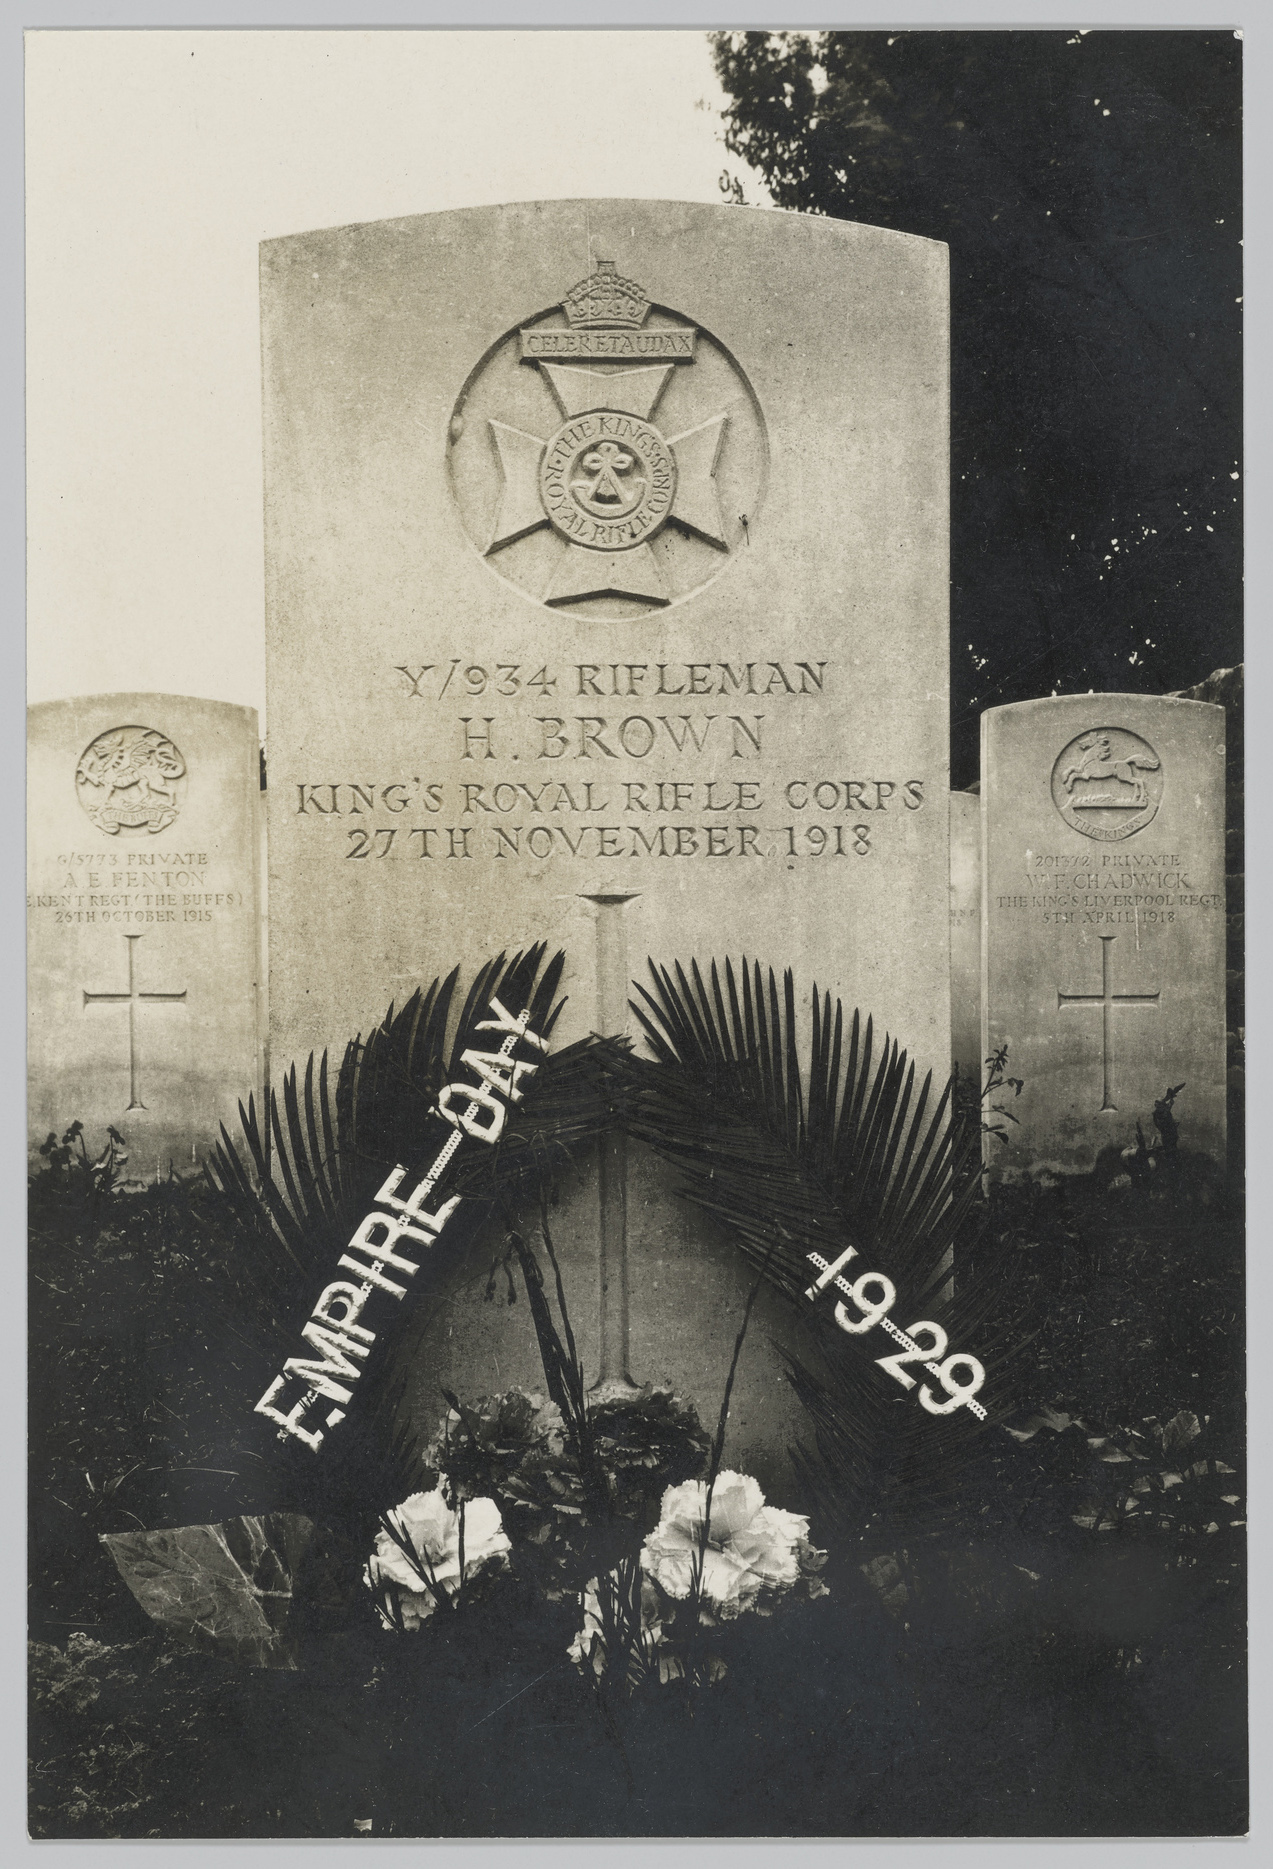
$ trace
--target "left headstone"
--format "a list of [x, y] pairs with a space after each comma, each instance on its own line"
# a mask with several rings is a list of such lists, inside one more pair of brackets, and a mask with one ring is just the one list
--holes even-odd
[[259, 930], [260, 765], [257, 714], [248, 707], [187, 697], [119, 693], [37, 704], [28, 717], [28, 1124], [33, 1148], [79, 1119], [89, 1149], [104, 1147], [108, 1124], [126, 1140], [129, 1180], [193, 1171], [223, 1122], [236, 1131], [238, 1101], [260, 1087], [263, 1020]]

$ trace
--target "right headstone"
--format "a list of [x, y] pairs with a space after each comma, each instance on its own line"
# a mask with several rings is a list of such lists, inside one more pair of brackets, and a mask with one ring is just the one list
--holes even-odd
[[1221, 707], [1169, 698], [1092, 694], [1051, 698], [989, 710], [982, 719], [983, 926], [983, 1055], [1007, 1048], [1007, 1072], [1024, 1081], [1005, 1140], [987, 1138], [987, 1167], [997, 1175], [1088, 1172], [1104, 1147], [1135, 1144], [1137, 1122], [1152, 1143], [1154, 1104], [1181, 1085], [1173, 1110], [1181, 1147], [1223, 1160], [1225, 1145], [1225, 714]]

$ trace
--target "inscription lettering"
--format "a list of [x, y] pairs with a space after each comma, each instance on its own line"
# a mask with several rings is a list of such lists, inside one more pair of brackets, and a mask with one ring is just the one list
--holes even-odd
[[427, 811], [436, 812], [443, 807], [443, 786], [433, 782], [422, 787], [417, 779], [412, 787], [403, 781], [380, 785], [350, 782], [297, 783], [297, 815], [316, 815], [322, 817], [337, 815], [360, 815], [370, 812], [383, 811], [397, 815], [413, 802], [421, 803]]
[[[701, 755], [717, 744], [710, 731], [720, 717], [713, 715], [646, 716], [634, 715], [612, 722], [608, 716], [577, 716], [571, 721], [559, 716], [535, 717], [542, 732], [537, 759], [647, 757], [657, 745], [668, 743], [680, 754], [690, 747]], [[730, 715], [723, 718], [723, 728], [730, 732], [730, 758], [752, 757], [761, 754], [763, 715], [752, 715], [753, 726], [742, 715]]]
[[704, 661], [680, 663], [583, 663], [574, 665], [566, 677], [543, 666], [526, 676], [522, 664], [463, 664], [463, 657], [453, 657], [449, 664], [393, 664], [394, 688], [405, 700], [443, 699], [456, 677], [469, 700], [492, 694], [511, 699], [533, 692], [550, 699], [561, 679], [572, 680], [576, 697], [620, 698], [697, 696], [723, 698], [742, 695], [797, 699], [815, 697], [826, 692], [828, 660], [750, 661], [743, 663]]
[[687, 363], [693, 363], [696, 333], [692, 330], [653, 329], [645, 331], [598, 330], [555, 330], [521, 331], [521, 358], [529, 361], [632, 358]]
[[998, 895], [991, 900], [995, 910], [1036, 912], [1044, 925], [1058, 927], [1172, 924], [1187, 911], [1224, 912], [1224, 892], [1199, 890], [1191, 878], [1192, 861], [1176, 852], [1026, 852], [1024, 880], [1030, 893]]

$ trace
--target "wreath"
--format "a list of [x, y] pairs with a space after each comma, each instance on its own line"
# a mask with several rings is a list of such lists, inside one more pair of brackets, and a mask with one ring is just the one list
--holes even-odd
[[[767, 1283], [802, 1315], [801, 1353], [784, 1352], [786, 1374], [806, 1412], [810, 1437], [790, 1452], [820, 1535], [862, 1554], [886, 1510], [890, 1538], [926, 1536], [968, 1509], [987, 1459], [984, 1428], [1009, 1412], [1008, 1376], [1026, 1341], [1004, 1316], [1002, 1273], [978, 1228], [980, 1121], [918, 1073], [898, 1043], [814, 988], [807, 1055], [799, 1028], [794, 980], [747, 960], [655, 966], [631, 1005], [649, 1056], [627, 1039], [597, 1034], [553, 1050], [564, 956], [539, 946], [481, 967], [461, 1000], [458, 967], [348, 1044], [335, 1072], [326, 1053], [288, 1071], [261, 1113], [249, 1098], [238, 1142], [224, 1128], [207, 1176], [232, 1216], [241, 1251], [228, 1301], [244, 1348], [261, 1481], [254, 1565], [279, 1571], [289, 1601], [304, 1550], [310, 1597], [342, 1614], [369, 1595], [384, 1626], [404, 1632], [495, 1591], [510, 1570], [545, 1600], [578, 1604], [583, 1619], [570, 1655], [603, 1692], [654, 1679], [708, 1682], [724, 1670], [718, 1642], [700, 1632], [826, 1592], [808, 1517], [767, 1505], [754, 1479], [721, 1466], [730, 1394], [757, 1292]], [[616, 1130], [671, 1164], [676, 1192], [725, 1232], [754, 1274], [717, 1420], [704, 1427], [694, 1400], [649, 1386], [632, 1397], [590, 1393], [572, 1329], [552, 1232], [560, 1176]], [[546, 1391], [477, 1396], [445, 1392], [437, 1428], [425, 1432], [407, 1401], [433, 1294], [478, 1254], [489, 1267], [486, 1295], [529, 1304]], [[883, 1332], [904, 1347], [881, 1358]], [[281, 1633], [273, 1665], [288, 1665]]]

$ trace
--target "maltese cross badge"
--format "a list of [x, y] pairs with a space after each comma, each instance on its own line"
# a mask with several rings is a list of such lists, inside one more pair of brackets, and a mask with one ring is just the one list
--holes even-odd
[[[536, 404], [527, 399], [522, 375], [518, 414], [485, 413], [485, 428], [499, 479], [493, 514], [479, 547], [490, 564], [554, 608], [612, 597], [649, 607], [666, 605], [715, 574], [702, 549], [725, 560], [748, 522], [745, 510], [726, 520], [717, 469], [743, 399], [752, 430], [757, 425], [748, 391], [733, 380], [739, 373], [705, 334], [684, 323], [646, 323], [652, 305], [641, 287], [619, 275], [613, 261], [603, 261], [562, 300], [555, 322], [530, 325], [516, 333], [519, 374], [529, 366], [543, 387]], [[510, 550], [535, 534], [544, 535], [534, 558]], [[712, 358], [700, 393], [684, 393], [708, 357]], [[452, 434], [464, 433], [459, 410]], [[749, 434], [748, 461], [757, 452]]]

